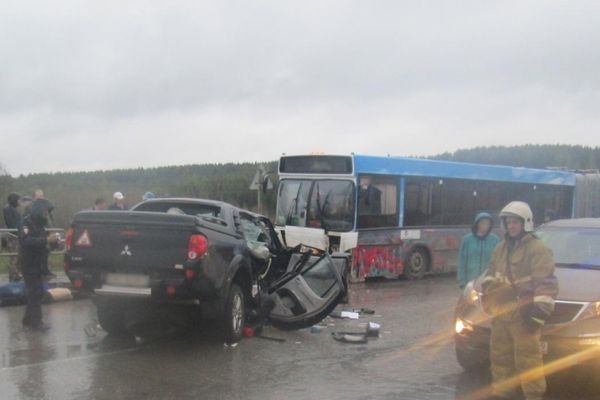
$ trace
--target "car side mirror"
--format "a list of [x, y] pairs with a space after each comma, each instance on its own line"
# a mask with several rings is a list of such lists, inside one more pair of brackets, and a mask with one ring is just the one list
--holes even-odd
[[255, 246], [250, 249], [251, 253], [253, 257], [260, 260], [267, 261], [271, 256], [270, 250], [265, 246], [263, 245], [258, 245], [260, 246]]

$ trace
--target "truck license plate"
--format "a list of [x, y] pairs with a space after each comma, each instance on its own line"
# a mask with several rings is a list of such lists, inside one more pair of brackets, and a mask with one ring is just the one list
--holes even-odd
[[141, 274], [132, 274], [112, 273], [108, 273], [106, 276], [105, 283], [108, 285], [120, 286], [141, 287], [149, 287], [150, 283], [149, 276]]

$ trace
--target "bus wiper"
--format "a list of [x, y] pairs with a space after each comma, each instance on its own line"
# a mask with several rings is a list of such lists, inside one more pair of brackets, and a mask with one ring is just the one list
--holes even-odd
[[286, 218], [286, 224], [290, 224], [294, 215], [296, 215], [298, 211], [298, 204], [301, 191], [303, 183], [300, 183], [298, 189], [297, 193], [295, 197], [292, 201], [292, 206], [291, 204], [290, 209]]
[[317, 204], [317, 216], [322, 227], [325, 231], [326, 233], [329, 229], [328, 226], [323, 215], [324, 215], [324, 209], [328, 201], [329, 193], [327, 195], [325, 199], [325, 202], [323, 206], [321, 206], [320, 201], [320, 190], [318, 182], [316, 186], [317, 194], [316, 200]]

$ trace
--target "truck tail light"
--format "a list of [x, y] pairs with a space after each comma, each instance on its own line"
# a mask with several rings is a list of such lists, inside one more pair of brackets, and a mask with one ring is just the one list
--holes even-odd
[[191, 235], [188, 244], [188, 260], [195, 260], [200, 258], [205, 255], [208, 250], [209, 244], [208, 240], [205, 235], [199, 234]]
[[65, 245], [65, 250], [69, 251], [72, 245], [73, 237], [73, 228], [69, 228], [66, 233], [64, 247]]
[[176, 288], [173, 286], [167, 286], [166, 288], [166, 292], [167, 296], [171, 297], [175, 296], [176, 292]]
[[186, 279], [190, 280], [196, 277], [197, 273], [196, 270], [192, 269], [186, 269], [185, 271], [185, 275]]

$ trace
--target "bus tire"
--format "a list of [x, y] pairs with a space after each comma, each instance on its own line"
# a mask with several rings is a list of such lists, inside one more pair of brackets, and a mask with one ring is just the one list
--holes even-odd
[[429, 270], [430, 264], [430, 257], [428, 253], [425, 249], [417, 247], [417, 248], [412, 249], [407, 258], [404, 269], [403, 274], [404, 277], [409, 280], [415, 280], [422, 279], [427, 271]]

